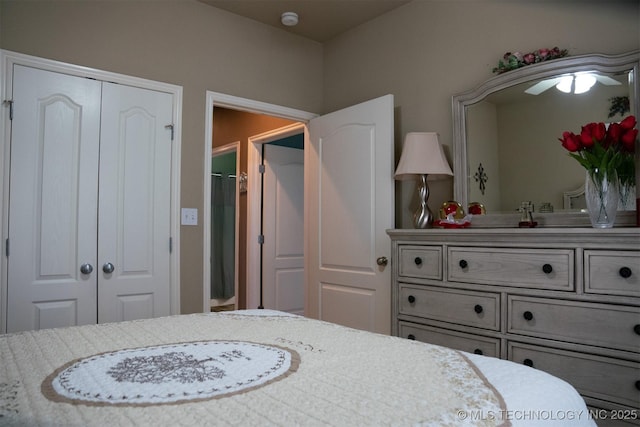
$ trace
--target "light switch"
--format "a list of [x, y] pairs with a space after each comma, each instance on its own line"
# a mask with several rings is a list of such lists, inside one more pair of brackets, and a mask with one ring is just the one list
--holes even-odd
[[197, 225], [198, 221], [198, 209], [196, 208], [182, 208], [181, 213], [181, 224], [184, 225]]

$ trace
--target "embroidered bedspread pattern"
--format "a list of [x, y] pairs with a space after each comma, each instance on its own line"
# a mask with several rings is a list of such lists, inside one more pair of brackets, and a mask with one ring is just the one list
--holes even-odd
[[[0, 425], [49, 425], [54, 426], [129, 425], [140, 423], [147, 425], [260, 425], [330, 425], [341, 426], [362, 425], [483, 426], [498, 425], [499, 420], [460, 418], [459, 411], [497, 413], [506, 409], [501, 397], [464, 356], [455, 351], [399, 338], [368, 333], [302, 317], [268, 316], [249, 316], [235, 313], [185, 315], [127, 322], [18, 333], [0, 337]], [[125, 350], [167, 345], [173, 358], [182, 357], [198, 364], [197, 356], [176, 356], [184, 343], [197, 342], [203, 349], [209, 341], [245, 342], [282, 350], [293, 355], [294, 367], [286, 375], [256, 387], [208, 398], [157, 404], [140, 401], [133, 405], [87, 404], [69, 399], [58, 400], [46, 397], [55, 374], [74, 361]], [[243, 355], [241, 347], [235, 356]]]

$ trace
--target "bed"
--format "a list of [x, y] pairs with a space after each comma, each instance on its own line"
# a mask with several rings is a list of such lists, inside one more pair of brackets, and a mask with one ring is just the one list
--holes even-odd
[[366, 332], [272, 310], [247, 310], [215, 313], [183, 315], [133, 321], [15, 333], [0, 336], [0, 425], [57, 426], [183, 425], [378, 426], [595, 426], [580, 395], [567, 383], [535, 369], [502, 360], [475, 355], [405, 339]]

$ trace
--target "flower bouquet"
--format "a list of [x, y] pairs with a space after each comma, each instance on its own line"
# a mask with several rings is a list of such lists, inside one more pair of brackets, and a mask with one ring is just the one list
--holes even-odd
[[586, 170], [585, 195], [592, 225], [596, 228], [609, 228], [613, 226], [618, 205], [618, 189], [620, 184], [627, 185], [635, 180], [635, 166], [634, 153], [638, 131], [635, 127], [637, 123], [634, 116], [629, 116], [618, 123], [611, 123], [608, 127], [603, 123], [590, 123], [582, 127], [580, 134], [576, 135], [572, 132], [564, 132], [560, 139], [563, 147], [569, 151], [569, 155], [578, 161]]

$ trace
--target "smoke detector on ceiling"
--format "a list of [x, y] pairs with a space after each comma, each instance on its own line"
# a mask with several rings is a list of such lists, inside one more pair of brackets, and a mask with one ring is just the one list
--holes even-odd
[[281, 23], [286, 26], [294, 26], [298, 24], [298, 14], [294, 12], [283, 12], [281, 16]]

